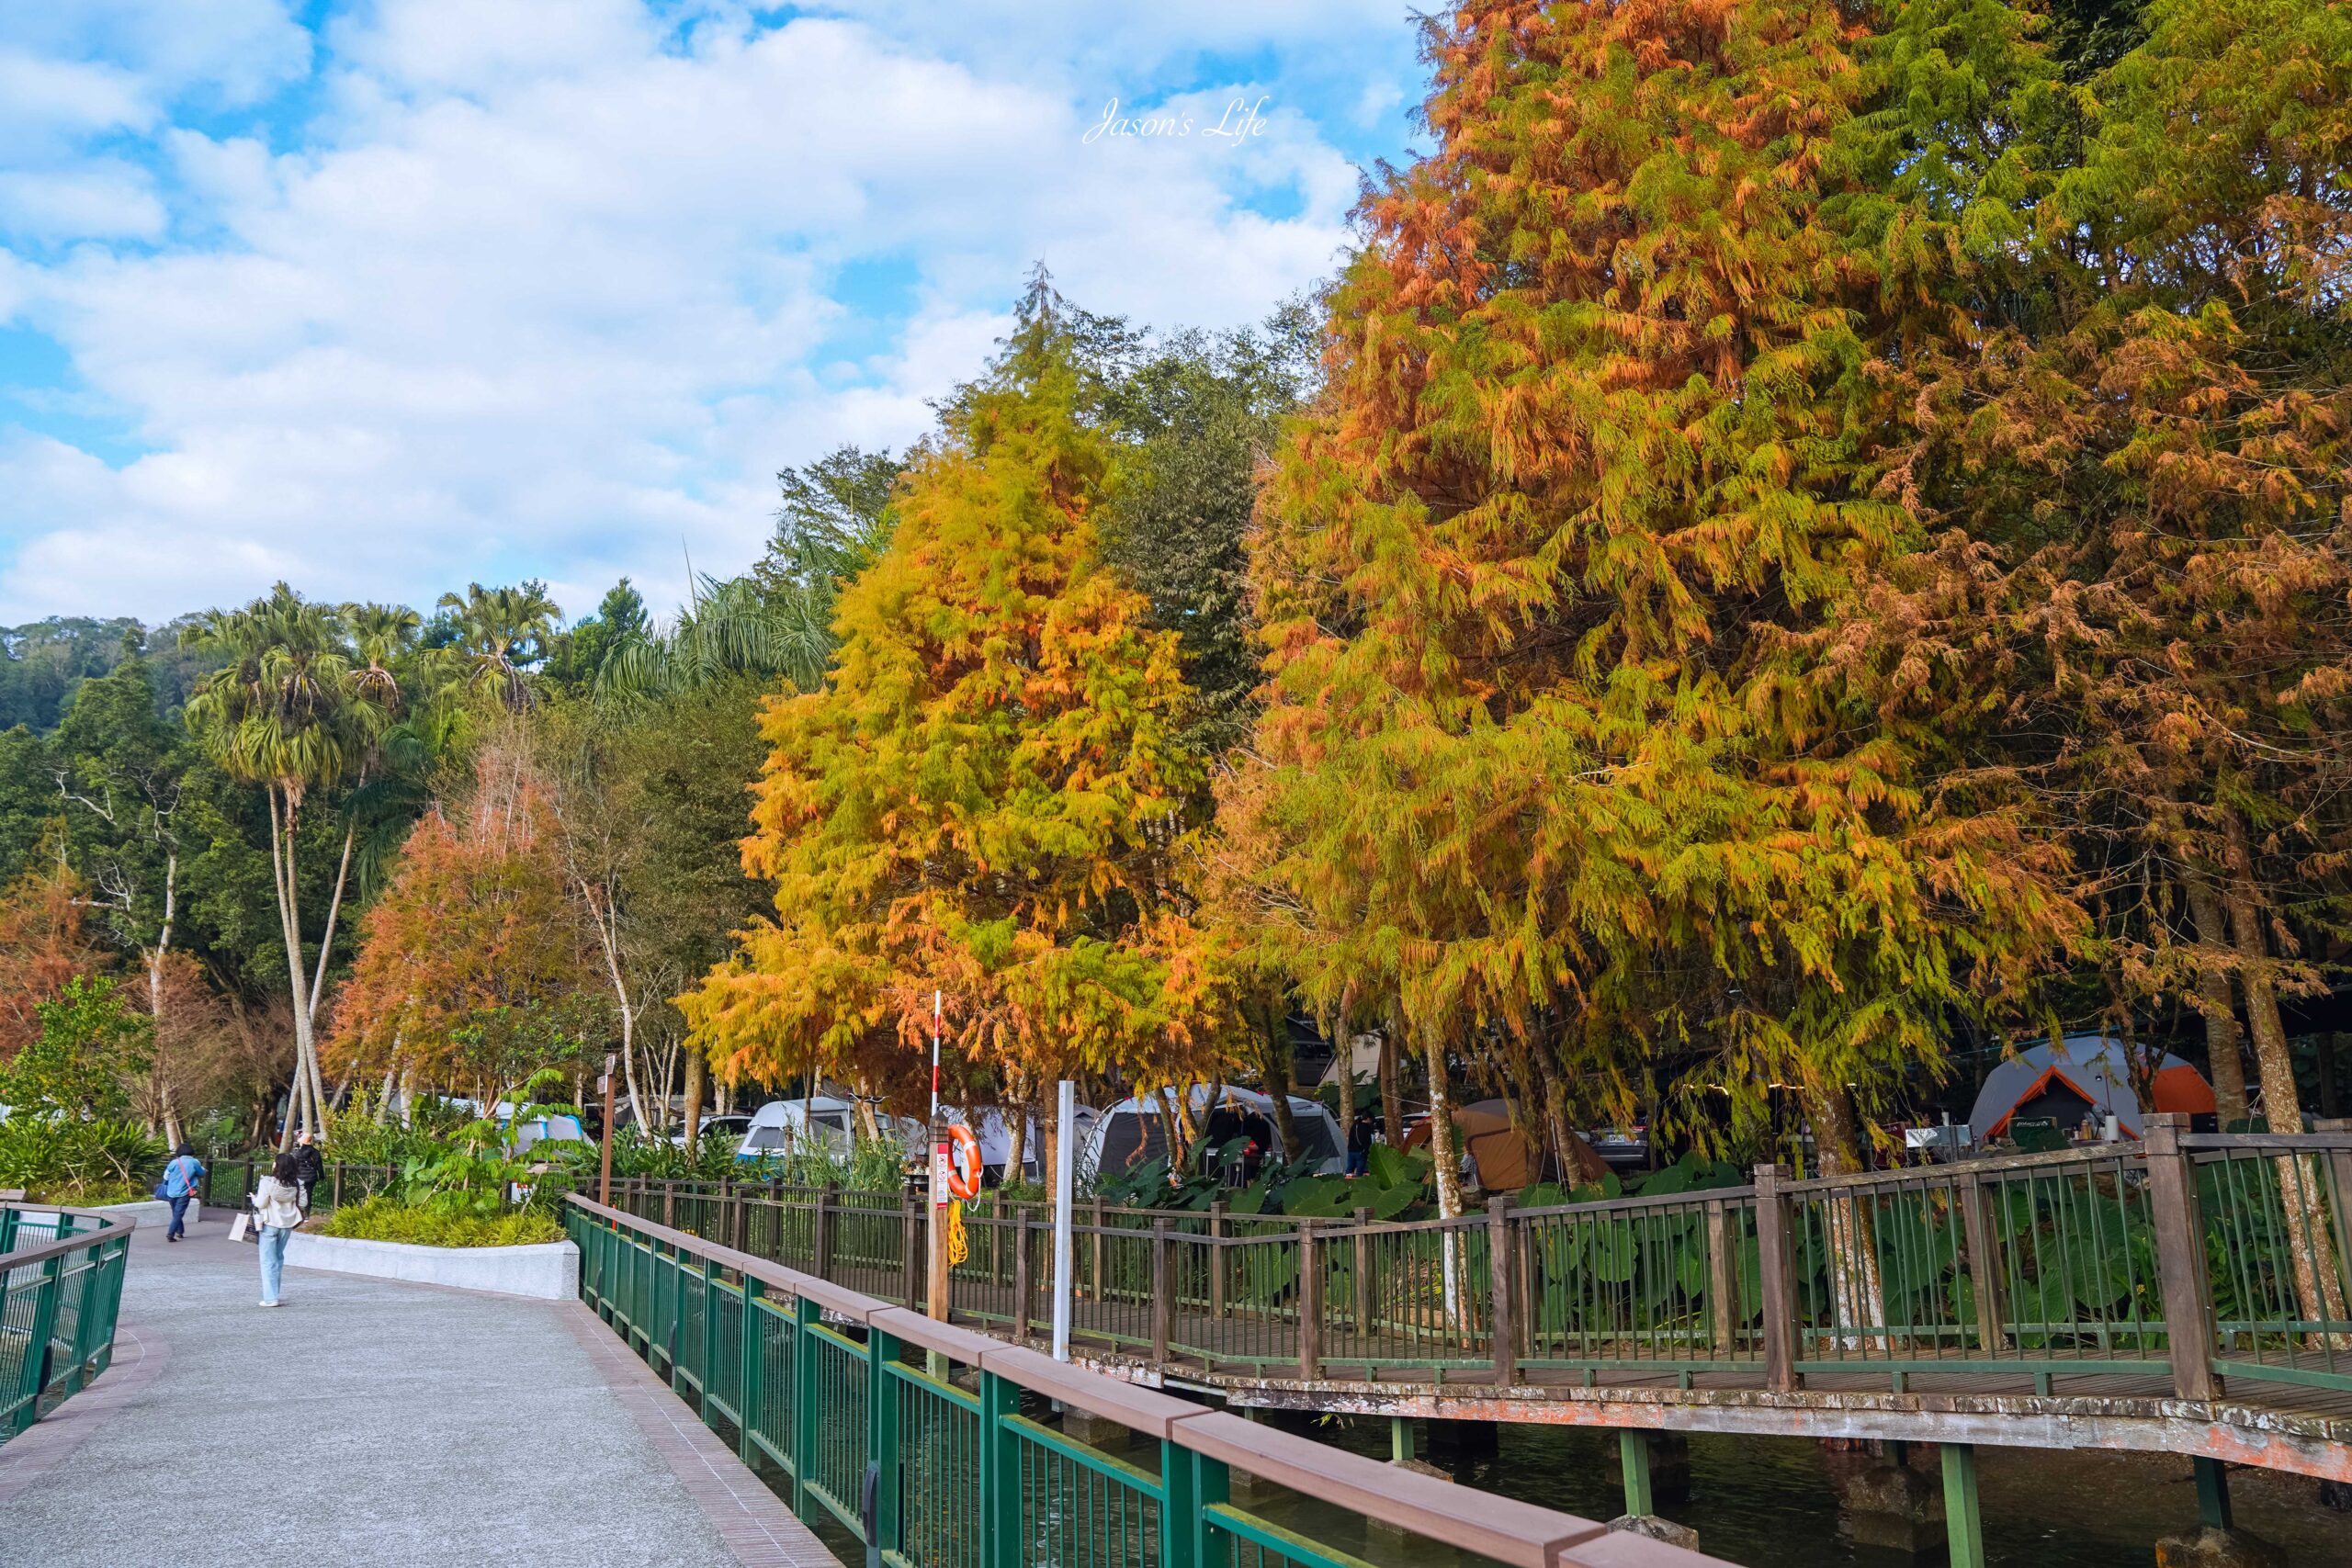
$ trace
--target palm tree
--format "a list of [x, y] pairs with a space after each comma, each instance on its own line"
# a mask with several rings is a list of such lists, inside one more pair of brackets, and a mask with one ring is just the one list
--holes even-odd
[[598, 671], [594, 689], [600, 701], [626, 704], [711, 684], [734, 676], [784, 677], [804, 691], [820, 682], [835, 645], [831, 623], [839, 589], [863, 572], [886, 547], [895, 525], [890, 502], [906, 464], [887, 450], [869, 452], [847, 444], [804, 467], [781, 470], [776, 528], [764, 556], [747, 574], [724, 581], [690, 571], [689, 600], [668, 628], [628, 639], [616, 646]]
[[470, 582], [463, 598], [453, 592], [441, 595], [437, 607], [457, 611], [460, 632], [458, 650], [467, 666], [466, 682], [472, 686], [494, 689], [510, 713], [528, 706], [532, 700], [527, 671], [546, 659], [561, 611], [548, 594], [544, 582], [533, 580], [515, 587], [488, 588]]
[[269, 811], [273, 873], [289, 975], [297, 1043], [296, 1080], [280, 1146], [289, 1144], [299, 1120], [322, 1136], [325, 1097], [316, 1047], [315, 1021], [352, 856], [356, 822], [348, 825], [314, 967], [303, 960], [297, 848], [307, 796], [364, 775], [391, 717], [384, 686], [351, 643], [343, 614], [331, 605], [308, 602], [282, 582], [241, 610], [210, 612], [183, 634], [182, 643], [226, 660], [200, 682], [187, 706], [187, 722], [228, 776], [263, 787]]
[[368, 603], [343, 604], [341, 614], [351, 633], [357, 657], [364, 664], [356, 678], [359, 687], [396, 712], [402, 705], [399, 675], [393, 666], [415, 649], [423, 622], [417, 612], [405, 606]]

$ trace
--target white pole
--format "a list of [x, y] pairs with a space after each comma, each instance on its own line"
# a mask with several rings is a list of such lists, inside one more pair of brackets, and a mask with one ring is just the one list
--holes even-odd
[[1052, 1352], [1054, 1359], [1068, 1361], [1071, 1318], [1073, 1257], [1072, 1224], [1074, 1193], [1075, 1083], [1064, 1078], [1058, 1085], [1057, 1115], [1058, 1129], [1056, 1151], [1054, 1226], [1053, 1233], [1054, 1262]]
[[935, 1131], [939, 1113], [942, 1018], [942, 992], [935, 988], [931, 1058], [930, 1116]]

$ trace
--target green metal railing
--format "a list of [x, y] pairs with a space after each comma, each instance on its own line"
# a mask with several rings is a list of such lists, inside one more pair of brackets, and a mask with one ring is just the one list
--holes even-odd
[[[1308, 1380], [1442, 1369], [1453, 1382], [1510, 1382], [1545, 1375], [1747, 1373], [1773, 1389], [1797, 1389], [1808, 1375], [1879, 1375], [1899, 1391], [1920, 1373], [2011, 1373], [2046, 1393], [2057, 1375], [2169, 1372], [2183, 1397], [2212, 1398], [2229, 1378], [2352, 1389], [2352, 1135], [2343, 1125], [2297, 1136], [2189, 1137], [2175, 1118], [2151, 1118], [2147, 1143], [1797, 1181], [1769, 1166], [1747, 1187], [1480, 1213], [1443, 1222], [1302, 1219], [1080, 1206], [1073, 1228], [1073, 1335], [1096, 1349], [1200, 1370]], [[614, 1201], [631, 1212], [910, 1306], [920, 1303], [925, 1216], [910, 1195], [616, 1182]], [[967, 1211], [967, 1256], [950, 1271], [953, 1314], [1026, 1342], [1046, 1329], [1050, 1223], [1042, 1208], [987, 1204]]]
[[12, 1204], [0, 1205], [0, 1444], [17, 1434], [93, 1380], [110, 1361], [132, 1224], [98, 1213]]
[[[1096, 1568], [1363, 1568], [1356, 1557], [1230, 1501], [1235, 1470], [1488, 1561], [1540, 1567], [1606, 1562], [1632, 1568], [1699, 1568], [1713, 1560], [1575, 1517], [1423, 1477], [1050, 1359], [635, 1214], [573, 1197], [566, 1222], [582, 1253], [582, 1297], [808, 1520], [828, 1517], [897, 1568], [1013, 1568], [1045, 1562]], [[1110, 1422], [1146, 1440], [1144, 1450], [1106, 1451], [1051, 1424], [1052, 1404]], [[760, 1234], [741, 1203], [768, 1201], [738, 1194], [724, 1212], [692, 1208], [689, 1218]]]

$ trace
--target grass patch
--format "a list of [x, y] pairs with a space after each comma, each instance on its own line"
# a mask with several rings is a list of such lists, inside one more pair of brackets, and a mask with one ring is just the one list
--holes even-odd
[[565, 1239], [564, 1227], [547, 1213], [523, 1210], [490, 1216], [457, 1212], [433, 1204], [409, 1205], [381, 1195], [335, 1211], [317, 1229], [329, 1236], [451, 1247], [485, 1247], [542, 1244]]

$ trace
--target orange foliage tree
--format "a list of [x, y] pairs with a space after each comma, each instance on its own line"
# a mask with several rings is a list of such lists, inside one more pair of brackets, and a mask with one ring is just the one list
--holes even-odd
[[469, 787], [421, 818], [403, 846], [390, 883], [361, 923], [361, 943], [351, 979], [338, 997], [332, 1049], [343, 1071], [409, 1075], [411, 1082], [464, 1088], [488, 1104], [510, 1094], [537, 1069], [568, 1065], [586, 1034], [605, 1032], [607, 1004], [597, 988], [597, 974], [564, 882], [549, 794], [532, 772], [526, 749], [509, 735], [483, 746]]
[[938, 445], [916, 457], [894, 502], [899, 523], [887, 553], [842, 596], [835, 624], [841, 648], [823, 690], [774, 701], [763, 722], [770, 747], [743, 854], [747, 871], [776, 881], [775, 915], [745, 931], [741, 952], [680, 1003], [720, 1072], [778, 1078], [891, 1045], [919, 1050], [929, 1032], [933, 988], [944, 990], [956, 1059], [992, 1069], [1016, 1102], [1056, 1076], [1117, 1066], [1148, 1083], [1186, 1073], [1216, 989], [1203, 964], [1178, 871], [1192, 843], [1183, 810], [1203, 779], [1204, 761], [1182, 738], [1187, 701], [1173, 636], [1145, 629], [1146, 602], [1099, 562], [1095, 523], [1114, 474], [1112, 443], [1080, 416], [1077, 372], [1042, 289], [998, 369], [951, 412]]

